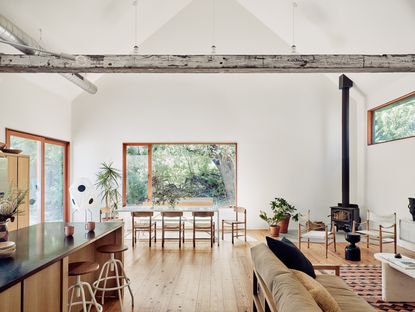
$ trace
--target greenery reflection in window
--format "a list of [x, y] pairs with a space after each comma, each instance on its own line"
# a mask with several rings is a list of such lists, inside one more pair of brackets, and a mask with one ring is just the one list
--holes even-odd
[[393, 103], [372, 111], [372, 143], [378, 143], [395, 140], [408, 137], [415, 135], [415, 94], [410, 94], [412, 95], [403, 98]]
[[[161, 198], [166, 194], [174, 193], [179, 199], [206, 198], [213, 198], [216, 205], [224, 205], [235, 204], [236, 200], [236, 144], [146, 144], [138, 146], [129, 145], [126, 149], [126, 168], [127, 204], [139, 204], [145, 201]], [[149, 149], [152, 150], [149, 158]], [[153, 169], [148, 173], [150, 167]]]

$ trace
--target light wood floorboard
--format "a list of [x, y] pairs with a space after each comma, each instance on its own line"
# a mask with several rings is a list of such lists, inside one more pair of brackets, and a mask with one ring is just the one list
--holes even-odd
[[[222, 241], [220, 246], [215, 245], [211, 250], [209, 243], [199, 242], [194, 250], [191, 242], [186, 242], [184, 248], [179, 250], [177, 242], [167, 242], [163, 251], [160, 241], [150, 248], [145, 242], [139, 242], [133, 250], [129, 239], [124, 241], [131, 246], [125, 253], [125, 266], [127, 274], [132, 281], [132, 286], [135, 299], [135, 307], [132, 309], [129, 293], [125, 291], [124, 311], [251, 311], [252, 298], [251, 294], [252, 268], [250, 257], [250, 247], [264, 241], [268, 232], [264, 230], [247, 231], [249, 238], [258, 240], [245, 243], [238, 239], [233, 247], [228, 236]], [[304, 243], [302, 250], [312, 263], [345, 265], [350, 264], [380, 264], [373, 257], [374, 252], [378, 252], [378, 246], [372, 246], [368, 249], [363, 241], [360, 245], [362, 256], [362, 262], [351, 262], [344, 259], [344, 249], [347, 243], [338, 243], [336, 253], [330, 245], [329, 258], [325, 259], [324, 244], [311, 244], [310, 250]], [[111, 312], [119, 311], [118, 301], [108, 300], [103, 310]], [[398, 252], [408, 256], [415, 257], [415, 253], [398, 247]], [[392, 245], [387, 245], [384, 252], [392, 252]]]

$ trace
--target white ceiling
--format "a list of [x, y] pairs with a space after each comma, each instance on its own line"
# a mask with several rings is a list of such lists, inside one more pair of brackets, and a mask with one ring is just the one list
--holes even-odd
[[[213, 41], [217, 47], [217, 53], [244, 54], [290, 53], [290, 46], [292, 42], [292, 1], [275, 0], [138, 0], [139, 9], [138, 32], [141, 53], [152, 54], [168, 53], [183, 54], [209, 53]], [[295, 31], [297, 50], [301, 53], [413, 53], [415, 49], [415, 42], [412, 38], [415, 27], [415, 0], [350, 0], [346, 1], [332, 0], [297, 0]], [[131, 0], [75, 0], [67, 1], [45, 0], [0, 0], [0, 12], [37, 40], [39, 40], [39, 29], [42, 29], [42, 39], [40, 43], [46, 48], [54, 51], [81, 54], [126, 54], [131, 53], [134, 40], [134, 8]], [[69, 100], [83, 92], [64, 79], [51, 74], [35, 75], [23, 74], [25, 78]], [[404, 75], [400, 74], [386, 75], [387, 79], [373, 75], [360, 75], [364, 89], [378, 87], [377, 79], [386, 82]], [[0, 43], [0, 53], [11, 53], [12, 49]], [[89, 74], [88, 79], [99, 82], [100, 75]], [[213, 3], [215, 7], [215, 14], [212, 13]]]

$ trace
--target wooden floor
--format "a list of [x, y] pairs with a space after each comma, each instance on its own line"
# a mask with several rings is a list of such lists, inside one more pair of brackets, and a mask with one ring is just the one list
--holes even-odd
[[[220, 245], [211, 249], [209, 243], [201, 242], [193, 249], [191, 242], [186, 242], [185, 247], [179, 250], [177, 242], [168, 242], [163, 250], [159, 241], [150, 249], [146, 243], [139, 243], [134, 249], [130, 248], [125, 254], [125, 266], [127, 274], [132, 281], [132, 287], [135, 298], [135, 307], [132, 309], [129, 293], [125, 293], [124, 311], [247, 311], [251, 311], [251, 288], [252, 270], [250, 256], [250, 247], [264, 241], [268, 231], [248, 231], [249, 242], [237, 241], [233, 247], [228, 236]], [[302, 249], [312, 263], [345, 264], [357, 264], [344, 260], [344, 248], [347, 243], [338, 243], [336, 253], [331, 249], [327, 260], [324, 255], [324, 246], [320, 244], [311, 244], [310, 250], [306, 247]], [[373, 253], [378, 252], [378, 247], [372, 245], [369, 250], [364, 243], [360, 243], [362, 258], [361, 264], [379, 264], [373, 257]], [[118, 301], [111, 301], [105, 304], [104, 311], [120, 311]], [[415, 253], [398, 247], [398, 251], [405, 255], [415, 257]], [[385, 251], [392, 252], [392, 245], [388, 245]], [[126, 244], [130, 244], [131, 240], [126, 240]]]

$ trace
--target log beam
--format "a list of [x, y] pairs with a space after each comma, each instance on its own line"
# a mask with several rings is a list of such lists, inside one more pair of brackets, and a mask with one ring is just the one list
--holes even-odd
[[365, 72], [369, 73], [386, 72], [415, 72], [415, 54], [360, 55], [90, 55], [80, 56], [74, 61], [54, 56], [38, 55], [0, 54], [0, 72], [17, 73], [137, 73], [334, 73], [340, 73]]

